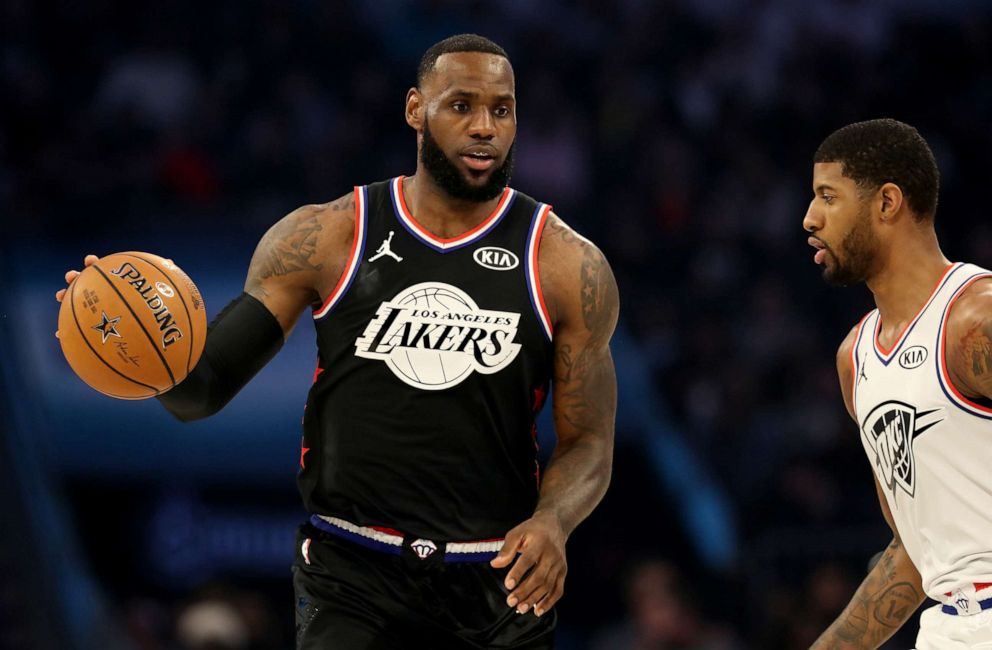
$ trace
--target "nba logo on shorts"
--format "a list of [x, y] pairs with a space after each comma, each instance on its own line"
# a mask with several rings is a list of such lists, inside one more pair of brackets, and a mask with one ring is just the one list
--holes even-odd
[[495, 374], [510, 364], [520, 351], [520, 344], [514, 342], [520, 317], [518, 313], [480, 309], [469, 295], [457, 287], [440, 281], [416, 284], [402, 291], [389, 301], [383, 302], [361, 336], [355, 341], [356, 356], [384, 361], [394, 375], [410, 386], [425, 390], [441, 390], [461, 383], [474, 371], [486, 374]]

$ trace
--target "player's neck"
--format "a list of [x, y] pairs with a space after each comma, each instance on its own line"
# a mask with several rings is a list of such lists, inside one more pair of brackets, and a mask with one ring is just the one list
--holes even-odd
[[922, 237], [915, 237], [888, 248], [878, 270], [866, 283], [872, 292], [882, 320], [883, 334], [897, 336], [904, 326], [915, 318], [930, 297], [950, 263], [940, 250], [935, 233]]
[[407, 206], [416, 221], [435, 235], [444, 238], [456, 237], [474, 228], [492, 214], [499, 202], [500, 196], [485, 202], [462, 200], [453, 198], [438, 186], [426, 171], [418, 169], [417, 173], [403, 180], [401, 189]]

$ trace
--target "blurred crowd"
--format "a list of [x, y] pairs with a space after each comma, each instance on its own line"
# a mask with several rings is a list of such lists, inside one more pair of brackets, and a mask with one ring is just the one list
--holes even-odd
[[[599, 618], [562, 623], [570, 647], [649, 650], [732, 650], [744, 648], [805, 648], [847, 602], [871, 554], [887, 542], [867, 464], [838, 392], [833, 352], [847, 331], [872, 305], [866, 289], [827, 289], [813, 264], [800, 223], [810, 197], [811, 153], [830, 131], [852, 121], [888, 115], [916, 125], [935, 149], [943, 177], [937, 225], [948, 258], [992, 265], [992, 228], [983, 207], [992, 161], [992, 9], [982, 3], [845, 0], [668, 0], [482, 2], [462, 0], [192, 2], [140, 3], [5, 0], [2, 4], [0, 178], [5, 228], [16, 241], [52, 237], [63, 247], [154, 229], [248, 250], [269, 225], [299, 204], [332, 200], [359, 184], [414, 171], [414, 139], [401, 114], [422, 50], [447, 35], [470, 30], [493, 38], [509, 51], [516, 71], [519, 129], [514, 186], [544, 201], [603, 248], [618, 274], [625, 323], [650, 366], [659, 411], [672, 420], [733, 500], [742, 542], [738, 566], [719, 575], [665, 547], [613, 576], [613, 603]], [[139, 648], [289, 648], [288, 604], [228, 586], [179, 602], [150, 601], [125, 593], [119, 607]], [[633, 521], [652, 517], [632, 503], [614, 503]]]

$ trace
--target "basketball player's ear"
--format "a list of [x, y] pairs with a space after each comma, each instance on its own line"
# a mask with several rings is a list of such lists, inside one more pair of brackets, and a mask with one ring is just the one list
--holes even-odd
[[892, 223], [902, 208], [904, 198], [901, 188], [896, 184], [889, 182], [882, 185], [877, 193], [880, 200], [880, 216], [883, 222], [888, 223]]
[[419, 133], [422, 131], [423, 125], [424, 112], [426, 108], [423, 96], [419, 90], [415, 87], [411, 87], [408, 91], [406, 99], [406, 108], [405, 115], [407, 123]]

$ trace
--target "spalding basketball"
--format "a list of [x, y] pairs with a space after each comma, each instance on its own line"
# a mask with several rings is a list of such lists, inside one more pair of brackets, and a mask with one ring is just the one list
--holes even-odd
[[203, 350], [207, 327], [205, 307], [199, 291], [189, 277], [169, 260], [144, 252], [123, 252], [104, 257], [85, 269], [68, 287], [59, 312], [58, 334], [63, 353], [76, 374], [91, 387], [109, 396], [122, 399], [144, 399], [164, 392], [184, 379], [197, 362]]

